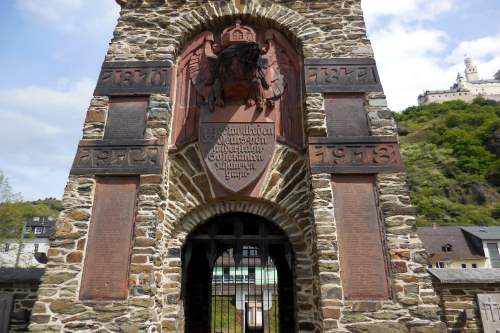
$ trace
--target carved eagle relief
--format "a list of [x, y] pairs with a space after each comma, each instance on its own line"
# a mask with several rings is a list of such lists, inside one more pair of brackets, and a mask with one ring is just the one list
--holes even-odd
[[[177, 146], [196, 140], [197, 129], [201, 113], [206, 112], [214, 113], [223, 112], [227, 106], [240, 106], [268, 114], [274, 112], [287, 112], [298, 120], [298, 125], [302, 128], [300, 90], [298, 57], [291, 47], [282, 43], [289, 43], [277, 32], [273, 30], [264, 31], [258, 35], [253, 29], [238, 22], [225, 30], [219, 35], [208, 32], [203, 33], [190, 43], [181, 56], [178, 66], [173, 142]], [[290, 106], [290, 110], [276, 110], [276, 104], [286, 96], [291, 99], [281, 104]], [[284, 130], [277, 128], [278, 134], [283, 135]], [[302, 132], [296, 140], [302, 142]], [[297, 64], [292, 68], [289, 64], [294, 62]]]

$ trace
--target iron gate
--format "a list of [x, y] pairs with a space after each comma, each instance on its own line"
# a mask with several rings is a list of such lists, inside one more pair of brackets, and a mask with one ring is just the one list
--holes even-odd
[[189, 237], [184, 250], [183, 260], [184, 272], [183, 286], [186, 311], [186, 332], [191, 333], [294, 333], [294, 319], [292, 265], [292, 253], [287, 239], [283, 232], [266, 220], [250, 214], [231, 214], [214, 219], [200, 227]]

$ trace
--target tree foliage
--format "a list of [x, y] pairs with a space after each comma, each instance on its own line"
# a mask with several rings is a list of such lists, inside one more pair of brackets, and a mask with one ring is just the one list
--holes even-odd
[[11, 187], [7, 179], [0, 170], [0, 241], [3, 239], [13, 238], [15, 239], [21, 236], [24, 224], [27, 219], [37, 216], [40, 217], [57, 216], [62, 207], [61, 201], [51, 198], [31, 202], [27, 201], [21, 201], [21, 196], [13, 192]]
[[440, 224], [479, 225], [500, 225], [500, 104], [482, 99], [477, 99], [472, 103], [457, 101], [409, 108], [402, 113], [396, 115], [401, 131], [408, 134], [401, 139], [403, 157], [407, 167], [413, 202], [417, 208], [419, 225]]

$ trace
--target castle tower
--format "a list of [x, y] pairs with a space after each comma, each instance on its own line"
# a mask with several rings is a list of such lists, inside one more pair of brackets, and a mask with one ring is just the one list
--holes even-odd
[[154, 333], [234, 332], [329, 333], [366, 332], [445, 332], [444, 324], [439, 321], [439, 302], [426, 269], [425, 252], [415, 230], [415, 212], [410, 202], [394, 119], [389, 111], [370, 44], [365, 32], [361, 0], [317, 1], [279, 1], [259, 0], [209, 1], [119, 0], [122, 10], [86, 116], [83, 133], [64, 194], [64, 209], [57, 221], [57, 232], [49, 250], [49, 261], [32, 315], [31, 332], [143, 332]]
[[466, 68], [465, 71], [465, 75], [468, 82], [472, 82], [480, 80], [479, 79], [478, 70], [472, 58], [468, 57], [464, 60]]

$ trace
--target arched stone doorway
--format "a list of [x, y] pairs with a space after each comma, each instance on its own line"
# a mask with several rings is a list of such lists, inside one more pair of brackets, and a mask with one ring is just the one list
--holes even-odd
[[189, 235], [183, 250], [183, 291], [186, 321], [186, 333], [258, 333], [295, 332], [295, 324], [294, 280], [293, 276], [294, 258], [291, 246], [284, 232], [267, 220], [256, 215], [244, 213], [232, 213], [215, 217], [206, 222]]

